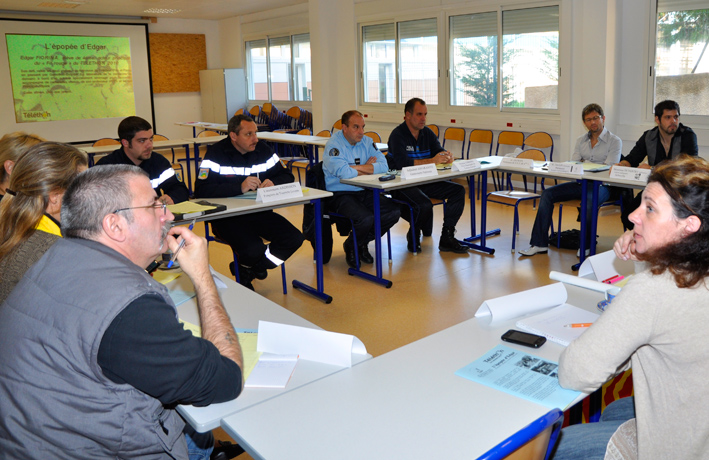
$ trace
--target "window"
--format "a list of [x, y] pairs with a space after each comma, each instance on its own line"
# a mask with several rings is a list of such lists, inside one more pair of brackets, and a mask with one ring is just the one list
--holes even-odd
[[[443, 104], [449, 107], [473, 107], [506, 109], [515, 108], [558, 110], [559, 51], [559, 5], [551, 6], [517, 9], [501, 8], [497, 11], [449, 15], [445, 31], [438, 32], [438, 19], [432, 18], [362, 26], [362, 51], [363, 57], [362, 90], [364, 103], [403, 103], [413, 97], [423, 98], [428, 104]], [[440, 59], [438, 49], [440, 35], [449, 37], [447, 56], [447, 81], [439, 78]]]
[[653, 105], [667, 99], [675, 100], [680, 106], [682, 115], [709, 115], [709, 79], [709, 9], [680, 9], [673, 6], [672, 2], [660, 2], [658, 6], [656, 37]]
[[493, 107], [497, 106], [498, 78], [498, 71], [497, 12], [457, 16], [450, 17], [450, 47], [451, 65], [450, 86], [451, 105]]
[[266, 49], [266, 40], [251, 41], [246, 43], [246, 47], [248, 88], [248, 97], [252, 100], [270, 100], [268, 92], [268, 74], [266, 58], [267, 54]]
[[398, 94], [398, 102], [404, 102], [413, 97], [423, 98], [429, 104], [438, 104], [438, 83], [437, 22], [435, 18], [422, 20], [366, 26], [362, 26], [363, 58], [363, 98], [365, 102], [386, 103], [396, 103]]
[[548, 7], [503, 11], [502, 22], [503, 33], [502, 40], [502, 107], [519, 107], [543, 109], [558, 109], [558, 75], [559, 11], [558, 6]]
[[400, 90], [400, 101], [405, 102], [414, 97], [422, 98], [428, 105], [438, 105], [438, 68], [437, 37], [437, 19], [426, 19], [422, 20], [402, 22], [398, 24], [399, 42]]
[[365, 102], [384, 103], [396, 103], [396, 97], [394, 76], [395, 60], [395, 28], [393, 23], [378, 25], [366, 26], [362, 28], [363, 42], [363, 93]]
[[249, 100], [286, 101], [310, 101], [312, 93], [310, 48], [309, 33], [291, 36], [277, 37], [246, 42], [246, 50]]

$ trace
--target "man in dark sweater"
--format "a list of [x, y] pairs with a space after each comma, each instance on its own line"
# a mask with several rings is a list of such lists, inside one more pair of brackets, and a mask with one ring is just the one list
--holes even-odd
[[[412, 238], [412, 231], [407, 232], [408, 250], [414, 252], [421, 252], [420, 239], [422, 230], [432, 228], [433, 216], [431, 198], [445, 200], [446, 202], [441, 236], [439, 242], [439, 251], [459, 253], [467, 253], [467, 248], [461, 245], [455, 238], [455, 227], [464, 210], [465, 204], [465, 187], [447, 180], [394, 191], [391, 196], [412, 205], [414, 212], [414, 222], [410, 222], [417, 232]], [[453, 155], [441, 146], [436, 136], [426, 125], [427, 108], [425, 102], [418, 98], [413, 98], [405, 104], [405, 121], [393, 130], [389, 137], [387, 160], [390, 168], [399, 170], [407, 166], [427, 164], [445, 164], [453, 162]], [[410, 221], [410, 210], [402, 208], [401, 217]]]
[[153, 153], [153, 131], [149, 122], [137, 116], [130, 116], [121, 121], [118, 127], [118, 135], [122, 146], [110, 154], [100, 159], [95, 165], [124, 164], [138, 166], [148, 174], [152, 186], [158, 195], [160, 201], [168, 205], [185, 201], [189, 198], [189, 192], [184, 183], [176, 176], [171, 164], [165, 157], [158, 153]]
[[[267, 144], [258, 140], [256, 124], [247, 115], [236, 115], [228, 122], [228, 137], [210, 146], [200, 166], [195, 186], [195, 197], [202, 198], [234, 197], [255, 191], [259, 188], [269, 187], [294, 182], [294, 176], [281, 163], [278, 157]], [[253, 290], [252, 280], [266, 278], [267, 271], [284, 263], [303, 243], [303, 234], [284, 217], [271, 210], [215, 220], [211, 224], [214, 234], [229, 244], [238, 256], [239, 267], [230, 266], [233, 275], [238, 268], [240, 283]], [[269, 241], [268, 246], [263, 240]]]

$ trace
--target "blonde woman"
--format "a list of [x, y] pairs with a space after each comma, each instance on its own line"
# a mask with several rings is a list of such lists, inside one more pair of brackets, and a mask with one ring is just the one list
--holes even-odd
[[0, 203], [0, 303], [4, 301], [28, 268], [40, 259], [46, 250], [60, 237], [60, 216], [62, 197], [68, 186], [78, 174], [86, 169], [88, 165], [87, 155], [73, 146], [52, 142], [44, 142], [33, 146], [15, 162], [11, 178], [5, 190], [6, 196]]
[[15, 132], [4, 135], [0, 140], [0, 200], [4, 197], [5, 191], [9, 183], [10, 177], [15, 163], [21, 155], [27, 151], [32, 146], [44, 141], [44, 139], [33, 134], [29, 134], [22, 132]]

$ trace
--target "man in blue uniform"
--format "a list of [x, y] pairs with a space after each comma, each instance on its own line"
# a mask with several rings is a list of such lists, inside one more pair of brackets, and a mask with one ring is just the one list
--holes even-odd
[[185, 201], [190, 197], [187, 187], [175, 174], [169, 161], [159, 153], [153, 153], [153, 131], [149, 122], [137, 116], [130, 116], [121, 121], [118, 127], [118, 136], [122, 146], [110, 154], [100, 159], [95, 165], [125, 164], [138, 166], [148, 174], [151, 184], [158, 195], [160, 201], [168, 205]]
[[[256, 124], [247, 115], [236, 115], [228, 122], [228, 137], [210, 146], [201, 164], [195, 187], [195, 196], [200, 198], [223, 197], [234, 197], [261, 188], [294, 182], [294, 176], [281, 163], [278, 157], [267, 144], [258, 140]], [[303, 243], [303, 234], [283, 216], [270, 210], [256, 213], [216, 220], [211, 223], [215, 235], [227, 242], [238, 255], [240, 283], [253, 290], [252, 280], [266, 278], [267, 270], [282, 265]], [[231, 263], [230, 268], [233, 274], [236, 268]], [[267, 246], [264, 239], [270, 242]]]
[[[375, 237], [374, 226], [373, 190], [342, 184], [340, 179], [349, 179], [362, 175], [387, 173], [388, 165], [383, 154], [375, 147], [371, 138], [364, 136], [364, 118], [360, 112], [352, 110], [342, 114], [342, 130], [336, 133], [326, 144], [323, 161], [323, 169], [327, 190], [334, 193], [329, 205], [330, 209], [353, 220], [360, 262], [373, 263], [373, 258], [366, 247]], [[396, 205], [385, 197], [380, 196], [381, 233], [384, 234], [399, 220], [400, 212]], [[358, 262], [355, 255], [353, 238], [351, 234], [344, 243], [347, 264], [353, 268], [358, 268]]]
[[[414, 226], [416, 234], [414, 239], [410, 230], [407, 234], [408, 250], [414, 252], [421, 252], [420, 238], [423, 229], [432, 229], [433, 217], [431, 198], [446, 200], [442, 231], [439, 243], [439, 251], [459, 253], [467, 253], [467, 248], [461, 245], [455, 238], [455, 228], [465, 208], [465, 189], [462, 185], [447, 181], [440, 181], [394, 191], [392, 196], [411, 205], [414, 210]], [[443, 164], [452, 163], [453, 155], [441, 146], [436, 136], [426, 125], [427, 108], [423, 99], [413, 98], [405, 104], [405, 121], [393, 130], [389, 138], [387, 160], [391, 169], [401, 169], [408, 166], [428, 164]], [[401, 213], [406, 221], [411, 220], [407, 209]]]

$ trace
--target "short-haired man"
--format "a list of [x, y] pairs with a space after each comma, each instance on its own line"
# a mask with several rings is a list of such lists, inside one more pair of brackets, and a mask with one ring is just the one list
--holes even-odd
[[138, 166], [148, 174], [151, 184], [159, 196], [159, 201], [170, 204], [186, 201], [189, 197], [189, 192], [186, 186], [176, 175], [170, 163], [163, 155], [153, 152], [153, 129], [149, 122], [137, 116], [130, 116], [121, 121], [118, 127], [118, 134], [121, 144], [120, 148], [98, 160], [96, 165], [102, 165], [121, 164]]
[[[698, 156], [698, 150], [697, 137], [693, 130], [679, 122], [680, 114], [680, 108], [677, 102], [670, 100], [666, 100], [657, 104], [654, 109], [655, 122], [656, 126], [650, 130], [645, 131], [627, 156], [623, 156], [618, 166], [635, 167], [643, 169], [650, 169], [666, 159], [673, 159], [682, 154], [687, 154], [691, 156]], [[635, 225], [627, 218], [641, 203], [642, 193], [638, 193], [635, 197], [624, 201], [622, 217], [625, 227], [632, 229]], [[643, 162], [647, 157], [647, 163]]]
[[[184, 422], [173, 409], [178, 403], [204, 405], [235, 399], [242, 389], [242, 355], [237, 336], [221, 302], [210, 272], [206, 241], [183, 227], [170, 228], [172, 215], [158, 198], [146, 174], [134, 165], [97, 166], [81, 173], [64, 194], [61, 214], [63, 235], [25, 275], [0, 308], [0, 450], [8, 458], [43, 459], [47, 457], [79, 459], [113, 458], [188, 459], [188, 449], [194, 450], [194, 437], [183, 436]], [[194, 283], [203, 338], [195, 337], [178, 322], [175, 307], [165, 287], [155, 281], [144, 269], [167, 245], [176, 252], [179, 239], [186, 241], [178, 256], [181, 267]]]
[[[448, 181], [441, 181], [393, 191], [392, 196], [410, 204], [414, 211], [414, 222], [410, 222], [416, 230], [415, 238], [412, 231], [407, 232], [408, 250], [414, 252], [421, 252], [420, 238], [423, 230], [432, 228], [433, 214], [431, 198], [445, 200], [446, 204], [443, 219], [443, 226], [439, 244], [439, 251], [459, 253], [468, 253], [467, 248], [461, 245], [455, 238], [455, 228], [465, 208], [465, 189], [462, 185]], [[426, 104], [422, 99], [414, 98], [406, 102], [404, 122], [395, 128], [389, 136], [387, 160], [390, 168], [399, 170], [408, 166], [428, 164], [445, 164], [453, 162], [453, 155], [441, 146], [436, 135], [426, 126], [427, 108]], [[405, 220], [410, 221], [408, 209], [402, 209], [402, 215]]]
[[[352, 219], [358, 247], [359, 261], [355, 255], [353, 235], [345, 239], [344, 246], [347, 264], [353, 268], [359, 268], [359, 262], [373, 263], [373, 258], [368, 250], [368, 243], [375, 238], [374, 225], [373, 190], [340, 183], [342, 179], [351, 179], [361, 175], [381, 174], [389, 171], [385, 157], [376, 147], [371, 138], [364, 136], [364, 119], [361, 113], [352, 109], [341, 116], [342, 130], [336, 133], [327, 143], [324, 150], [323, 167], [327, 190], [334, 194], [328, 205], [331, 210]], [[380, 196], [380, 207], [381, 231], [384, 235], [399, 219], [400, 213], [396, 205], [386, 197]]]
[[[238, 196], [262, 188], [294, 182], [294, 175], [282, 165], [279, 158], [267, 144], [257, 139], [257, 126], [251, 118], [245, 115], [236, 115], [229, 120], [227, 137], [209, 147], [200, 167], [195, 187], [195, 196], [201, 198]], [[279, 266], [301, 247], [303, 240], [303, 234], [285, 218], [272, 210], [211, 221], [211, 225], [215, 235], [227, 242], [238, 256], [240, 283], [253, 290], [252, 280], [266, 278], [267, 270]], [[234, 275], [236, 267], [231, 262], [230, 269]], [[267, 246], [264, 239], [270, 242]]]
[[[619, 161], [622, 149], [622, 140], [605, 128], [605, 118], [603, 109], [597, 104], [588, 104], [582, 111], [582, 120], [588, 132], [577, 139], [571, 161], [597, 163], [601, 164], [612, 165]], [[539, 253], [548, 253], [549, 231], [551, 225], [554, 203], [582, 198], [581, 184], [575, 180], [548, 188], [543, 191], [533, 227], [529, 248], [518, 252], [524, 256], [532, 256]], [[613, 188], [607, 185], [601, 185], [599, 191], [598, 206], [610, 199]], [[587, 195], [587, 202], [586, 219], [590, 223], [592, 208], [592, 188], [588, 186]], [[586, 246], [588, 249], [591, 236], [589, 232], [587, 236]]]

